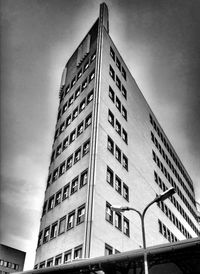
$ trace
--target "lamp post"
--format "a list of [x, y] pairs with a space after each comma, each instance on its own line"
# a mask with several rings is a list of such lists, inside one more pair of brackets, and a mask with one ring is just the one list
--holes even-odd
[[144, 273], [147, 274], [148, 274], [148, 263], [147, 259], [146, 242], [145, 231], [144, 220], [145, 214], [147, 210], [152, 204], [157, 203], [161, 201], [163, 201], [170, 197], [175, 193], [175, 189], [172, 187], [167, 190], [159, 195], [152, 201], [146, 206], [142, 213], [136, 209], [131, 207], [115, 206], [111, 206], [111, 209], [114, 211], [122, 212], [131, 210], [134, 211], [139, 214], [141, 221], [142, 231], [142, 235], [144, 254]]

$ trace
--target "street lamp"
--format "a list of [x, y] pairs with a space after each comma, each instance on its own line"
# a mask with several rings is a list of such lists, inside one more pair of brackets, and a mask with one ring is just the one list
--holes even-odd
[[142, 230], [142, 235], [144, 254], [144, 268], [145, 274], [148, 274], [148, 264], [147, 260], [146, 243], [145, 233], [144, 220], [145, 214], [147, 210], [152, 204], [157, 203], [161, 201], [163, 201], [170, 197], [175, 193], [175, 189], [172, 187], [167, 190], [159, 195], [152, 201], [146, 206], [142, 213], [136, 209], [135, 208], [119, 206], [111, 206], [111, 208], [113, 211], [122, 212], [131, 210], [137, 212], [139, 215], [141, 220]]

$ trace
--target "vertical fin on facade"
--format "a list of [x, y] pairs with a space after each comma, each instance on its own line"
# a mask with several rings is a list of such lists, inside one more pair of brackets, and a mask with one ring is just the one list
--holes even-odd
[[60, 88], [59, 96], [61, 96], [61, 94], [65, 85], [67, 72], [67, 68], [65, 67], [63, 71], [61, 79]]
[[89, 53], [90, 49], [90, 43], [91, 37], [89, 33], [85, 38], [81, 44], [78, 48], [77, 61], [77, 66], [79, 66], [87, 55]]
[[100, 22], [104, 27], [109, 34], [109, 15], [108, 8], [106, 4], [107, 3], [102, 2], [104, 3], [100, 4]]

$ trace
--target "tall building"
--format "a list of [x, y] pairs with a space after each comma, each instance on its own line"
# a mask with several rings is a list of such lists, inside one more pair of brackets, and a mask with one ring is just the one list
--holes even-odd
[[24, 264], [26, 253], [22, 251], [2, 244], [0, 244], [0, 273], [3, 274], [7, 274], [20, 271], [23, 271]]
[[109, 35], [109, 20], [107, 7], [104, 2], [100, 7], [100, 13], [99, 17], [68, 61], [63, 71], [59, 95], [60, 101], [48, 177], [40, 228], [35, 263], [35, 269], [65, 263], [72, 259], [93, 257], [130, 250], [142, 246], [142, 236], [140, 218], [133, 212], [119, 213], [111, 211], [111, 205], [129, 206], [141, 210], [159, 194], [172, 186], [176, 189], [176, 194], [168, 200], [152, 206], [145, 217], [147, 245], [169, 242], [200, 236], [200, 232], [198, 224], [194, 190], [192, 181], [163, 130], [146, 101], [117, 49]]

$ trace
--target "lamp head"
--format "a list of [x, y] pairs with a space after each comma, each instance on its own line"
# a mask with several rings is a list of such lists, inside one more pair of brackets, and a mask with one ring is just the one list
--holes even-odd
[[170, 197], [174, 194], [175, 194], [175, 189], [172, 187], [170, 188], [164, 192], [159, 195], [159, 196], [155, 198], [155, 202], [158, 202], [163, 201]]

